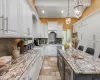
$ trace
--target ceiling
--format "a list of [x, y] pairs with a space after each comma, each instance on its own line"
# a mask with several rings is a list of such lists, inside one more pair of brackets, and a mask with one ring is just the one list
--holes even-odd
[[[35, 5], [37, 9], [37, 11], [39, 15], [40, 18], [63, 18], [67, 17], [68, 9], [68, 0], [35, 0]], [[69, 4], [70, 2], [69, 7], [69, 14], [70, 12], [69, 16], [71, 17], [75, 17], [75, 16], [74, 12], [75, 0], [69, 0]], [[91, 0], [82, 0], [82, 4], [84, 5], [82, 12], [83, 12], [86, 7], [90, 6], [91, 2]], [[43, 14], [42, 12], [44, 9], [45, 13]], [[61, 13], [62, 9], [64, 12], [65, 13]]]

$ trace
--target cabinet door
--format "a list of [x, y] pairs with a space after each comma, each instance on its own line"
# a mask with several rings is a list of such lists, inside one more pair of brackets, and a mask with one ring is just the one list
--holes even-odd
[[41, 23], [41, 24], [40, 28], [41, 26], [40, 30], [41, 34], [40, 32], [41, 35], [41, 38], [44, 38], [45, 31], [44, 28], [44, 24]]
[[23, 31], [22, 20], [22, 13], [23, 9], [22, 11], [23, 6], [22, 8], [23, 0], [18, 0], [18, 26], [19, 26], [18, 30], [20, 34], [20, 36], [23, 36], [23, 32], [22, 29]]
[[30, 70], [28, 78], [28, 80], [36, 80], [36, 62], [32, 62], [32, 64], [30, 66]]
[[19, 80], [29, 80], [28, 77], [28, 70], [26, 70], [23, 74]]
[[28, 16], [27, 9], [27, 5], [25, 1], [26, 0], [22, 0], [22, 4], [21, 2], [22, 6], [22, 14], [21, 12], [22, 16], [22, 31], [24, 36], [27, 36], [28, 32], [28, 30], [27, 25], [28, 27], [27, 22], [28, 24], [27, 19], [27, 14]]
[[28, 36], [31, 37], [32, 37], [32, 29], [33, 31], [32, 26], [32, 13], [30, 8], [28, 4], [26, 5], [27, 7], [27, 17], [26, 15], [27, 19], [27, 24]]
[[32, 14], [31, 10], [29, 8], [29, 20], [30, 30], [30, 34], [33, 38], [33, 25]]
[[58, 24], [57, 29], [57, 38], [62, 38], [63, 26], [63, 24]]
[[3, 23], [3, 0], [0, 0], [0, 37], [4, 36], [3, 35], [3, 26], [4, 28]]
[[57, 30], [57, 23], [58, 22], [54, 21], [55, 22], [52, 21], [48, 22], [48, 30], [55, 30], [53, 31]]
[[48, 45], [48, 54], [46, 55], [53, 56], [57, 56], [57, 46], [55, 45]]
[[[5, 19], [4, 17], [5, 31], [5, 35], [11, 35], [9, 36], [18, 35], [18, 7], [17, 9], [18, 5], [18, 0], [8, 0], [10, 1], [6, 0], [5, 1], [5, 8], [3, 9], [5, 9], [4, 13]], [[13, 33], [13, 34], [12, 35], [12, 33]]]
[[45, 29], [44, 34], [45, 38], [48, 38], [48, 28], [47, 24], [44, 24], [44, 31]]
[[44, 49], [44, 55], [48, 55], [48, 46], [45, 46]]
[[41, 32], [40, 29], [41, 31], [41, 26], [39, 21], [38, 20], [37, 32], [37, 38], [41, 38]]

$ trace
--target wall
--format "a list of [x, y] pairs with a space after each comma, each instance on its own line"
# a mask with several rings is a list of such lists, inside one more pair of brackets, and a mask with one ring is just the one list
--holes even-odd
[[100, 8], [100, 0], [91, 0], [91, 6], [86, 9], [83, 14], [81, 18], [80, 19], [88, 15], [92, 12], [99, 8]]
[[1, 56], [12, 55], [12, 46], [15, 46], [16, 48], [18, 41], [19, 43], [20, 39], [9, 39], [4, 38], [0, 39], [0, 58]]
[[66, 31], [68, 29], [72, 29], [72, 24], [76, 22], [77, 22], [78, 19], [72, 18], [71, 21], [70, 25], [67, 25], [66, 22], [65, 18], [40, 18], [41, 22], [43, 23], [47, 23], [47, 21], [58, 21], [58, 23], [63, 23], [64, 24], [63, 29], [64, 30]]

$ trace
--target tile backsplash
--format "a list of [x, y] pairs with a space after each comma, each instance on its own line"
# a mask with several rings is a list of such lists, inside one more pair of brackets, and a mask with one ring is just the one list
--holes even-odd
[[12, 55], [12, 46], [15, 46], [16, 47], [19, 40], [20, 39], [15, 39], [11, 38], [7, 39], [9, 38], [1, 38], [0, 41], [0, 57], [3, 56]]

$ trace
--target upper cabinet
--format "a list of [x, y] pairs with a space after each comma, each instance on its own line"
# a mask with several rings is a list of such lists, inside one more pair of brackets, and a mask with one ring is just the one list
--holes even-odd
[[73, 25], [73, 33], [80, 31], [79, 29], [82, 27], [82, 23], [83, 22], [79, 21], [74, 24]]
[[63, 32], [63, 24], [58, 24], [57, 29], [57, 38], [62, 38]]
[[41, 23], [41, 25], [42, 25], [40, 29], [42, 30], [40, 30], [41, 32], [41, 38], [48, 38], [48, 29], [47, 24]]
[[33, 13], [32, 8], [33, 7], [30, 7], [29, 3], [25, 0], [0, 0], [0, 37], [29, 37], [33, 38], [33, 19], [32, 19], [34, 11]]
[[48, 28], [47, 24], [44, 24], [44, 31], [45, 29], [44, 34], [44, 38], [48, 38]]
[[19, 35], [18, 30], [18, 7], [17, 9], [18, 5], [18, 0], [3, 0], [2, 5], [2, 10], [3, 18], [2, 25], [3, 29], [4, 33], [3, 31], [4, 35], [2, 36], [18, 36]]
[[33, 30], [34, 34], [34, 38], [48, 38], [48, 29], [47, 24], [41, 23], [41, 21], [39, 21], [35, 19], [34, 21], [33, 19], [34, 23]]
[[62, 38], [63, 26], [63, 24], [61, 24], [56, 21], [49, 21], [48, 24], [48, 34], [51, 32], [55, 32], [57, 34], [57, 38]]
[[45, 33], [45, 29], [43, 28], [45, 28], [43, 23], [39, 24], [42, 26], [39, 27], [40, 37], [40, 38], [44, 38]]
[[25, 0], [20, 0], [20, 18], [19, 16], [20, 19], [18, 20], [21, 20], [21, 24], [19, 21], [21, 29], [22, 30], [21, 33], [23, 37], [34, 37], [32, 36], [33, 34], [33, 23], [32, 16], [32, 12], [29, 6]]
[[33, 17], [33, 26], [34, 38], [41, 38], [41, 22], [39, 20], [38, 21], [36, 17]]
[[48, 29], [49, 31], [53, 31], [57, 30], [57, 22], [55, 21], [49, 21], [48, 24]]
[[3, 0], [0, 0], [0, 36], [4, 35], [3, 34], [3, 25], [4, 27], [3, 22], [3, 16], [4, 18], [3, 13]]

